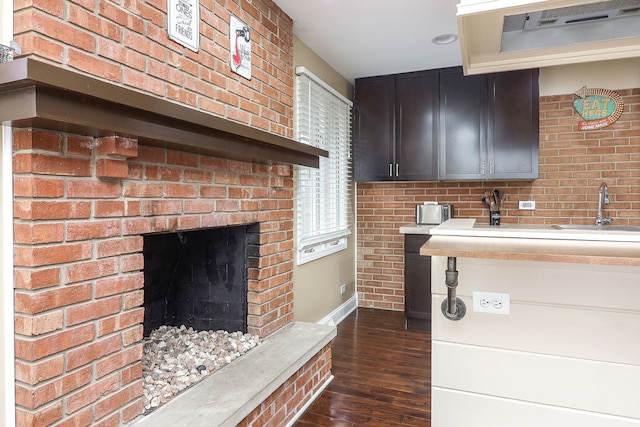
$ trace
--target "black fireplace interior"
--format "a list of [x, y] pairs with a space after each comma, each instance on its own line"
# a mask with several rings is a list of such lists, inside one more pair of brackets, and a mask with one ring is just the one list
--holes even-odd
[[251, 243], [248, 239], [257, 238], [257, 235], [247, 231], [251, 226], [238, 226], [159, 234], [144, 235], [144, 335], [148, 336], [151, 331], [162, 325], [192, 327], [197, 330], [219, 330], [247, 332], [247, 253]]

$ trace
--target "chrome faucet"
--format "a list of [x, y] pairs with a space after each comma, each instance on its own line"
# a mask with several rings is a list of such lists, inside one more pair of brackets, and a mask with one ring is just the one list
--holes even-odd
[[598, 208], [595, 223], [596, 226], [601, 226], [607, 224], [611, 224], [614, 220], [609, 216], [603, 218], [602, 209], [603, 204], [609, 204], [610, 201], [609, 196], [608, 188], [606, 182], [601, 182], [598, 192]]

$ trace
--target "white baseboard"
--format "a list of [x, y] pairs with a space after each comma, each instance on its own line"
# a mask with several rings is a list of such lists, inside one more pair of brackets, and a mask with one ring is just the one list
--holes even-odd
[[357, 308], [358, 304], [357, 294], [354, 294], [353, 296], [338, 307], [329, 314], [316, 323], [323, 325], [330, 325], [334, 326], [339, 324], [346, 317]]

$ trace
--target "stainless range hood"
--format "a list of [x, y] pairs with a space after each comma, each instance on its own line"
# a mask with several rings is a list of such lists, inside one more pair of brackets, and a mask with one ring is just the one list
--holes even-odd
[[458, 6], [458, 23], [465, 74], [477, 74], [518, 69], [633, 57], [640, 57], [640, 0], [611, 0], [607, 1], [569, 0], [463, 0]]
[[[640, 11], [640, 0], [610, 0], [572, 6], [555, 8], [542, 10], [535, 12], [512, 16], [512, 18], [522, 18], [524, 21], [521, 29], [530, 30], [563, 26], [570, 24], [575, 24], [612, 22], [612, 20], [621, 18], [636, 17]], [[609, 35], [600, 32], [599, 37], [605, 38]], [[640, 31], [640, 27], [636, 30]]]

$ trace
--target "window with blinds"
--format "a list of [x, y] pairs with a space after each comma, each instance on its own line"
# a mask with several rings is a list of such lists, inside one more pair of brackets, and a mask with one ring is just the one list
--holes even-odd
[[352, 102], [342, 96], [303, 67], [297, 67], [296, 72], [296, 133], [298, 141], [329, 151], [328, 158], [321, 157], [319, 168], [299, 166], [295, 168], [296, 200], [297, 262], [302, 264], [347, 248], [347, 237], [350, 233], [351, 143], [351, 116]]

